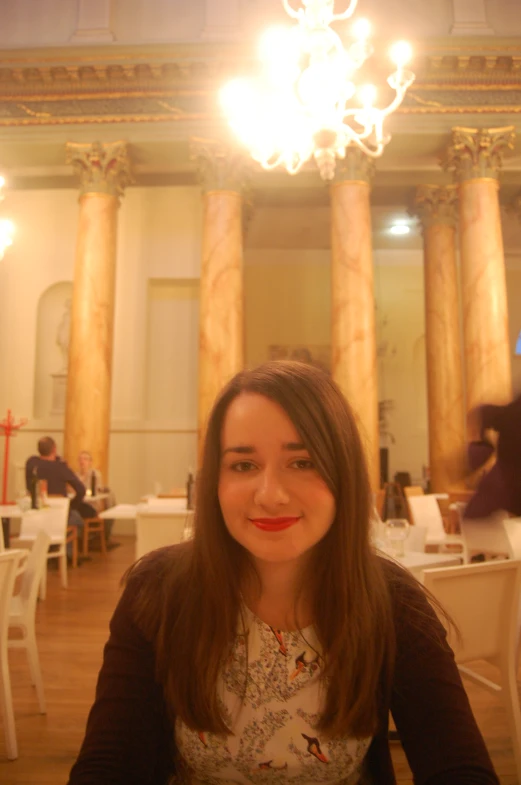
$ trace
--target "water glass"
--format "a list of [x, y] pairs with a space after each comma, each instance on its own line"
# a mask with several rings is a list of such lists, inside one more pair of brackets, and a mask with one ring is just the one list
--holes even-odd
[[390, 549], [396, 557], [403, 557], [405, 552], [404, 544], [409, 534], [409, 523], [407, 519], [399, 518], [387, 519], [385, 526], [386, 532], [386, 538]]

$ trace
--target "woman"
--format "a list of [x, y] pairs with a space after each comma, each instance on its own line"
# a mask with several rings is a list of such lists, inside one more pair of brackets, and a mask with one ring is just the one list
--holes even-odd
[[93, 485], [93, 477], [94, 479], [94, 487], [95, 491], [102, 488], [102, 476], [100, 471], [93, 468], [93, 460], [91, 454], [85, 450], [79, 453], [78, 460], [79, 470], [77, 473], [78, 478], [82, 481], [88, 491], [91, 492]]
[[82, 749], [70, 775], [70, 785], [198, 783], [335, 783], [389, 785], [395, 782], [387, 739], [389, 709], [393, 716], [418, 785], [490, 785], [498, 782], [475, 722], [442, 628], [419, 586], [402, 569], [375, 555], [370, 543], [371, 491], [361, 443], [352, 412], [328, 375], [316, 368], [295, 362], [272, 362], [239, 374], [224, 388], [210, 416], [198, 481], [193, 541], [153, 552], [132, 568], [115, 614]]

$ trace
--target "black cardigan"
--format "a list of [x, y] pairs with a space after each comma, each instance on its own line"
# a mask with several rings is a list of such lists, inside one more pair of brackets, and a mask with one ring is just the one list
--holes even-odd
[[[366, 759], [368, 781], [377, 785], [395, 785], [395, 780], [388, 743], [388, 715], [391, 711], [417, 785], [500, 785], [476, 724], [450, 648], [446, 643], [443, 629], [419, 588], [399, 580], [399, 568], [385, 561], [393, 602], [397, 636], [397, 656], [390, 705], [380, 706], [380, 727], [369, 748]], [[174, 731], [168, 716], [161, 686], [156, 682], [154, 648], [141, 632], [133, 618], [132, 604], [144, 581], [157, 573], [172, 549], [163, 547], [147, 558], [147, 568], [131, 578], [120, 600], [110, 623], [110, 637], [105, 647], [103, 663], [98, 679], [95, 702], [89, 714], [85, 738], [77, 760], [71, 771], [68, 785], [164, 785], [175, 781], [174, 758]], [[425, 630], [425, 613], [430, 618], [431, 630]], [[423, 621], [417, 624], [419, 614]]]

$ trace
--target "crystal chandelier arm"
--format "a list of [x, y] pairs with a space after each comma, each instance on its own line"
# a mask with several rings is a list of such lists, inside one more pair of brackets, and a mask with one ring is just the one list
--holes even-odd
[[346, 10], [340, 14], [333, 14], [332, 19], [333, 22], [347, 19], [351, 17], [355, 10], [358, 2], [358, 0], [350, 0], [350, 4]]
[[[405, 96], [406, 91], [415, 78], [411, 72], [405, 72], [401, 71], [402, 81], [398, 81], [397, 77], [398, 73], [392, 74], [388, 81], [391, 87], [396, 90], [396, 95], [392, 102], [384, 109], [379, 110], [384, 118], [396, 110], [402, 102]], [[402, 76], [407, 75], [405, 79]]]
[[290, 17], [297, 20], [300, 20], [302, 12], [302, 9], [296, 10], [292, 8], [288, 0], [282, 0], [283, 5], [285, 10]]

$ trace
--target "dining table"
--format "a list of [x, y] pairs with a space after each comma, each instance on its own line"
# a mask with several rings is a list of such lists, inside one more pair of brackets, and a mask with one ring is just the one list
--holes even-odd
[[396, 562], [409, 571], [421, 582], [423, 578], [423, 571], [427, 569], [433, 569], [439, 567], [444, 567], [461, 565], [462, 561], [461, 553], [429, 553], [421, 551], [405, 550], [403, 555], [398, 555], [389, 548], [385, 547], [381, 547], [377, 550], [387, 558]]
[[120, 520], [135, 520], [136, 534], [136, 559], [153, 549], [191, 538], [193, 522], [193, 510], [187, 508], [187, 498], [168, 498], [148, 497], [145, 501], [138, 504], [118, 504], [103, 511], [98, 517], [105, 519]]

